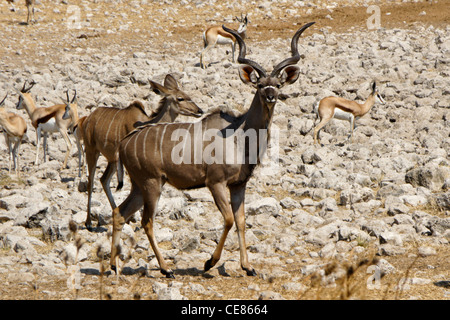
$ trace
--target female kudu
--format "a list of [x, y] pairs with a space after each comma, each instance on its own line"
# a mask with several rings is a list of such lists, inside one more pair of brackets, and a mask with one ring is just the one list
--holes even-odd
[[81, 137], [79, 138], [84, 141], [85, 148], [86, 160], [88, 167], [88, 194], [87, 217], [85, 223], [88, 230], [92, 230], [91, 219], [91, 199], [97, 161], [100, 154], [104, 155], [108, 162], [107, 167], [100, 180], [113, 210], [116, 205], [110, 189], [110, 181], [117, 169], [118, 175], [118, 182], [117, 191], [123, 186], [123, 168], [119, 160], [117, 152], [120, 140], [137, 127], [146, 123], [167, 122], [173, 122], [179, 114], [200, 117], [204, 112], [195, 104], [187, 94], [180, 90], [176, 81], [169, 73], [165, 78], [163, 85], [150, 81], [153, 91], [162, 96], [158, 109], [149, 117], [148, 117], [141, 102], [135, 101], [126, 108], [122, 109], [118, 108], [104, 107], [98, 108], [85, 118], [83, 116], [76, 129], [76, 135]]
[[[235, 116], [219, 111], [214, 112], [195, 123], [179, 123], [148, 125], [134, 131], [122, 140], [119, 147], [119, 155], [129, 174], [132, 184], [130, 193], [121, 205], [113, 210], [113, 228], [111, 252], [111, 268], [116, 271], [116, 261], [122, 227], [132, 214], [144, 206], [142, 224], [161, 268], [161, 273], [167, 277], [173, 277], [173, 272], [166, 263], [158, 248], [153, 229], [153, 223], [162, 186], [167, 182], [179, 189], [207, 187], [211, 192], [217, 206], [224, 218], [224, 229], [213, 255], [204, 265], [205, 272], [213, 267], [219, 260], [227, 235], [235, 220], [239, 240], [241, 267], [250, 277], [256, 274], [248, 261], [245, 238], [245, 221], [244, 202], [246, 185], [268, 142], [268, 134], [274, 109], [282, 86], [296, 82], [299, 75], [299, 67], [295, 65], [300, 59], [297, 47], [298, 40], [303, 31], [314, 23], [310, 23], [297, 30], [291, 42], [292, 56], [277, 64], [270, 75], [254, 61], [245, 58], [246, 48], [244, 41], [236, 32], [225, 27], [224, 30], [233, 34], [236, 38], [240, 48], [238, 60], [240, 64], [239, 73], [241, 80], [246, 84], [250, 84], [256, 88], [256, 93], [248, 111], [239, 116]], [[231, 207], [228, 200], [227, 188], [230, 193]], [[255, 143], [244, 143], [249, 142], [253, 136]]]

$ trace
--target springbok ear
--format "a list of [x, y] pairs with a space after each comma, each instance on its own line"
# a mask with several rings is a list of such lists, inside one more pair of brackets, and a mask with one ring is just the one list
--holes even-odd
[[164, 81], [164, 87], [170, 90], [176, 90], [178, 89], [178, 85], [177, 82], [173, 76], [169, 74], [167, 74]]
[[253, 67], [249, 65], [243, 64], [244, 65], [239, 65], [239, 74], [240, 78], [245, 84], [249, 84], [256, 85], [256, 84], [258, 80], [258, 75], [256, 71]]
[[300, 73], [300, 68], [294, 64], [283, 69], [279, 76], [280, 80], [283, 85], [287, 84], [291, 84], [295, 82], [298, 78]]
[[0, 105], [1, 107], [4, 103], [8, 95], [8, 92], [0, 103]]

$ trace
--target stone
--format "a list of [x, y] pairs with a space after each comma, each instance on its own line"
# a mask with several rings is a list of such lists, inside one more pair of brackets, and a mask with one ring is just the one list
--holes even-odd
[[445, 181], [450, 175], [450, 168], [441, 166], [429, 165], [410, 170], [406, 173], [405, 177], [405, 181], [412, 184], [414, 186], [422, 186], [428, 188], [433, 191], [441, 191]]
[[426, 246], [422, 246], [418, 248], [418, 253], [420, 257], [426, 257], [436, 255], [437, 253], [436, 249], [432, 247]]
[[280, 293], [268, 290], [261, 292], [258, 298], [258, 300], [286, 300]]
[[268, 215], [276, 217], [279, 213], [281, 209], [281, 207], [276, 199], [275, 199], [271, 197], [266, 197], [248, 204], [246, 207], [248, 216], [249, 215]]
[[160, 300], [187, 300], [185, 296], [182, 295], [179, 288], [170, 287], [164, 288], [163, 288], [157, 291], [157, 299]]

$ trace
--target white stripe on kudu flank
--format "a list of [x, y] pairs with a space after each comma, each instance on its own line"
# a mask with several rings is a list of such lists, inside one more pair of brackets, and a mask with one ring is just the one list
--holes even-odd
[[163, 142], [165, 133], [167, 126], [167, 124], [164, 124], [164, 128], [162, 134], [161, 133], [160, 144], [159, 149], [161, 162], [161, 166], [163, 166], [163, 152], [162, 150], [163, 146]]
[[[113, 124], [116, 117], [120, 110], [116, 110], [116, 112], [113, 117], [109, 123], [108, 129], [105, 136], [104, 146], [106, 147], [107, 145], [107, 139], [109, 135], [109, 133], [111, 129], [112, 124]], [[117, 140], [117, 137], [116, 138]]]
[[145, 161], [147, 162], [147, 158], [146, 147], [147, 136], [150, 130], [147, 129], [143, 140], [143, 152]]

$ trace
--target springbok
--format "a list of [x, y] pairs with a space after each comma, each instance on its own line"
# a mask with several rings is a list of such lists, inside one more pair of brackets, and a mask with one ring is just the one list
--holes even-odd
[[[112, 270], [117, 270], [116, 261], [121, 233], [124, 224], [132, 214], [144, 206], [142, 224], [161, 268], [161, 273], [167, 277], [173, 277], [173, 272], [168, 266], [160, 252], [154, 235], [153, 224], [158, 203], [163, 185], [167, 182], [178, 189], [189, 189], [205, 187], [209, 189], [224, 220], [224, 229], [217, 246], [211, 257], [204, 265], [204, 271], [209, 270], [219, 261], [227, 235], [235, 221], [239, 239], [241, 267], [250, 277], [257, 274], [248, 261], [245, 238], [245, 221], [244, 202], [246, 185], [266, 148], [269, 137], [269, 132], [275, 105], [282, 87], [295, 82], [298, 78], [300, 68], [296, 65], [300, 58], [297, 47], [298, 38], [312, 23], [308, 23], [297, 31], [291, 41], [292, 56], [276, 65], [270, 75], [254, 61], [245, 58], [246, 46], [244, 41], [237, 32], [223, 26], [224, 30], [233, 34], [239, 45], [239, 74], [242, 81], [253, 86], [257, 91], [247, 112], [237, 116], [218, 110], [193, 123], [175, 123], [146, 125], [132, 132], [121, 141], [119, 148], [119, 155], [129, 174], [132, 184], [130, 193], [123, 203], [113, 210], [113, 228], [110, 265]], [[230, 194], [231, 206], [229, 202], [227, 188]]]
[[[29, 22], [31, 21], [32, 23], [36, 21], [35, 18], [35, 10], [34, 6], [35, 4], [35, 0], [25, 0], [27, 8], [28, 13], [27, 14], [27, 24], [31, 23]], [[32, 16], [32, 18], [30, 21], [30, 17]]]
[[[212, 48], [217, 44], [222, 45], [226, 45], [231, 44], [232, 52], [232, 62], [235, 62], [235, 48], [236, 40], [234, 36], [230, 33], [225, 31], [221, 26], [213, 26], [208, 28], [203, 34], [203, 39], [204, 47], [201, 53], [200, 58], [200, 62], [201, 68], [205, 69], [206, 67], [203, 61], [204, 59], [204, 55], [208, 50]], [[237, 31], [241, 38], [245, 40], [248, 21], [247, 15], [243, 18], [241, 13], [241, 18], [235, 17], [239, 24]]]
[[[35, 22], [35, 10], [34, 6], [35, 4], [35, 0], [25, 0], [25, 3], [27, 7], [27, 25], [30, 24], [30, 20], [32, 22]], [[14, 0], [8, 0], [6, 1], [12, 4], [14, 3]], [[32, 19], [30, 19], [31, 17], [32, 15]]]
[[[34, 100], [29, 92], [35, 83], [33, 82], [30, 87], [26, 88], [27, 80], [20, 91], [16, 89], [16, 90], [19, 95], [19, 99], [16, 108], [19, 109], [25, 108], [31, 120], [33, 126], [36, 130], [36, 152], [35, 165], [38, 165], [39, 161], [39, 152], [41, 135], [44, 135], [44, 143], [43, 147], [44, 151], [44, 162], [46, 162], [48, 145], [47, 147], [47, 139], [48, 133], [60, 132], [66, 144], [67, 149], [62, 168], [66, 168], [68, 159], [72, 148], [72, 144], [68, 136], [68, 130], [73, 130], [74, 125], [78, 122], [78, 108], [76, 100], [76, 90], [71, 101], [70, 102], [68, 89], [66, 93], [67, 99], [67, 104], [59, 104], [48, 107], [36, 107]], [[63, 117], [66, 112], [69, 112], [69, 116]]]
[[0, 103], [0, 126], [3, 128], [6, 142], [8, 146], [9, 154], [9, 172], [11, 175], [11, 162], [13, 162], [14, 168], [16, 175], [19, 173], [19, 160], [18, 156], [20, 145], [25, 134], [27, 130], [27, 126], [25, 120], [20, 116], [14, 113], [6, 111], [5, 107], [1, 107], [6, 99], [7, 94], [4, 99]]
[[157, 109], [149, 118], [145, 112], [145, 109], [142, 103], [137, 101], [133, 102], [126, 108], [122, 109], [118, 108], [104, 107], [98, 108], [78, 124], [77, 131], [79, 131], [80, 138], [84, 141], [86, 160], [88, 168], [88, 183], [87, 187], [88, 193], [87, 218], [86, 217], [85, 225], [88, 230], [92, 230], [91, 219], [91, 200], [97, 160], [100, 154], [104, 155], [108, 162], [107, 167], [100, 180], [113, 210], [116, 205], [110, 189], [110, 182], [113, 175], [117, 170], [118, 183], [117, 190], [121, 189], [123, 185], [123, 167], [119, 160], [117, 152], [120, 140], [139, 126], [146, 123], [167, 122], [173, 122], [179, 114], [183, 115], [199, 117], [204, 113], [191, 99], [187, 94], [180, 90], [176, 80], [169, 73], [165, 78], [163, 86], [150, 80], [150, 84], [154, 92], [162, 96]]
[[375, 80], [372, 85], [372, 91], [366, 101], [362, 104], [340, 97], [336, 97], [332, 96], [323, 98], [319, 103], [315, 104], [314, 111], [319, 118], [320, 116], [320, 121], [314, 130], [314, 144], [319, 143], [320, 145], [319, 132], [333, 117], [340, 120], [345, 120], [350, 122], [351, 130], [350, 134], [347, 139], [351, 138], [353, 142], [353, 133], [355, 126], [355, 120], [363, 116], [370, 111], [374, 104], [377, 103], [384, 104], [385, 102], [377, 90]]

